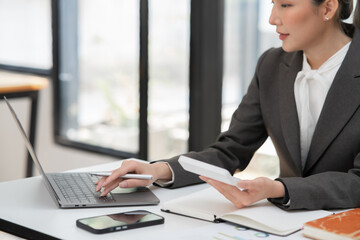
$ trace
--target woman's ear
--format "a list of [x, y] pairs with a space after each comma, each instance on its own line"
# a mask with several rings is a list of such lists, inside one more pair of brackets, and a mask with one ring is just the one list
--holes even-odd
[[325, 0], [321, 6], [322, 10], [321, 13], [324, 20], [327, 21], [333, 19], [336, 15], [339, 7], [339, 3], [338, 0]]

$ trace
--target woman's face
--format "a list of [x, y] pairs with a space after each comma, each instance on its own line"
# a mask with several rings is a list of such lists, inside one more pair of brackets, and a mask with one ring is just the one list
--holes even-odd
[[301, 50], [308, 51], [322, 43], [322, 39], [325, 28], [324, 19], [319, 8], [314, 5], [311, 0], [273, 0], [273, 7], [269, 22], [271, 24], [276, 26], [276, 30], [279, 35], [280, 40], [282, 40], [282, 46], [284, 50], [288, 52]]

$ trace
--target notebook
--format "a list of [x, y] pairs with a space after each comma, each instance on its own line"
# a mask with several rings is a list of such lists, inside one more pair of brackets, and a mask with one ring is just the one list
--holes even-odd
[[311, 238], [318, 239], [328, 239], [349, 240], [353, 239], [358, 240], [360, 239], [360, 207], [355, 209], [347, 210], [336, 214], [315, 220], [305, 223], [304, 228], [304, 235]]
[[95, 183], [99, 177], [90, 173], [84, 172], [58, 173], [49, 173], [45, 172], [25, 132], [23, 127], [14, 110], [6, 98], [4, 97], [5, 101], [22, 136], [35, 165], [42, 177], [44, 183], [49, 193], [60, 208], [73, 208], [96, 207], [111, 207], [126, 206], [149, 205], [157, 205], [160, 201], [147, 187], [143, 187], [119, 190], [120, 189], [114, 190], [105, 197], [100, 197], [100, 193], [95, 191]]
[[332, 214], [332, 212], [321, 210], [307, 211], [309, 210], [298, 210], [286, 211], [279, 208], [266, 200], [259, 201], [250, 206], [239, 209], [237, 208], [219, 192], [215, 189], [211, 187], [195, 193], [163, 203], [161, 210], [167, 212], [214, 222], [228, 222], [264, 232], [281, 236], [285, 236], [293, 233], [301, 229], [304, 223], [316, 219], [327, 216]]

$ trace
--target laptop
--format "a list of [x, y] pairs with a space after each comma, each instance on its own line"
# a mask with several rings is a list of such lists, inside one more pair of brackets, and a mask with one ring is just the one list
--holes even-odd
[[26, 146], [32, 158], [35, 165], [42, 177], [44, 183], [49, 193], [60, 208], [77, 208], [100, 207], [138, 206], [139, 205], [156, 205], [161, 201], [152, 193], [150, 189], [146, 187], [142, 187], [126, 189], [116, 189], [111, 192], [107, 196], [101, 197], [99, 192], [95, 192], [95, 183], [100, 177], [88, 172], [50, 173], [45, 172], [37, 156], [33, 147], [30, 142], [18, 117], [8, 100], [4, 97], [6, 103], [23, 138]]

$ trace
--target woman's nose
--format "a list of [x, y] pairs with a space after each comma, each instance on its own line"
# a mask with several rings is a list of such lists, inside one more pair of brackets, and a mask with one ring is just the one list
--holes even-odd
[[280, 23], [281, 22], [277, 12], [274, 6], [273, 6], [270, 17], [269, 18], [269, 23], [272, 25], [279, 25]]

